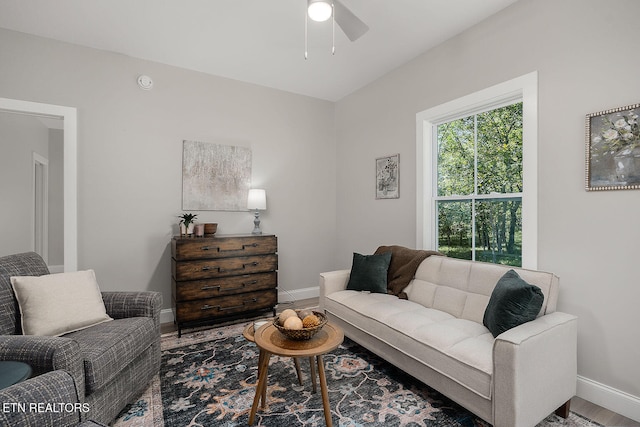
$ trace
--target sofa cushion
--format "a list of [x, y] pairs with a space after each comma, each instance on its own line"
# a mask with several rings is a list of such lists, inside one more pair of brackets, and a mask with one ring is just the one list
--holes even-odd
[[475, 393], [486, 398], [491, 398], [492, 360], [492, 350], [494, 339], [489, 330], [480, 323], [456, 317], [443, 311], [427, 307], [409, 300], [403, 300], [391, 295], [370, 294], [346, 290], [332, 293], [326, 296], [325, 307], [327, 312], [352, 324], [435, 370], [459, 383]]
[[36, 276], [11, 276], [11, 281], [20, 309], [23, 335], [58, 336], [112, 320], [107, 314], [97, 281], [93, 270], [80, 271]]
[[492, 333], [494, 337], [512, 328], [535, 319], [540, 311], [544, 297], [541, 290], [536, 286], [530, 284], [525, 281], [513, 270], [510, 270], [503, 275], [497, 283], [492, 293], [484, 314], [483, 323]]
[[[432, 256], [423, 261], [416, 272], [414, 279], [405, 290], [409, 300], [418, 302], [427, 307], [440, 309], [446, 311], [455, 316], [474, 321], [482, 324], [486, 306], [493, 291], [499, 279], [508, 271], [512, 269], [518, 273], [523, 280], [540, 288], [544, 296], [544, 300], [538, 316], [556, 311], [559, 280], [557, 276], [551, 273], [480, 262], [472, 262], [448, 257]], [[459, 291], [453, 293], [453, 299], [436, 297], [442, 287], [455, 289]]]
[[387, 293], [387, 273], [391, 259], [391, 251], [376, 255], [363, 255], [356, 253], [353, 254], [353, 262], [349, 280], [346, 289], [358, 291], [368, 291], [376, 293]]
[[118, 319], [65, 335], [66, 338], [70, 338], [78, 342], [82, 356], [84, 360], [86, 389], [87, 395], [102, 387], [117, 375], [123, 369], [157, 340], [157, 331], [153, 319], [146, 317], [135, 317], [133, 318]]

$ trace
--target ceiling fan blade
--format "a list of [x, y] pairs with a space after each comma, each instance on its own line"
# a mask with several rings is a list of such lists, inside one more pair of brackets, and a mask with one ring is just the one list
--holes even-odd
[[346, 7], [340, 0], [333, 0], [335, 13], [335, 21], [351, 41], [355, 41], [363, 35], [369, 30], [369, 27]]

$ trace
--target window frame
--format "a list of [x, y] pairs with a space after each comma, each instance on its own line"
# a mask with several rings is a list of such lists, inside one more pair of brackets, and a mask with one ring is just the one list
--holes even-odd
[[510, 80], [423, 111], [416, 114], [416, 180], [416, 248], [431, 249], [436, 248], [437, 230], [436, 204], [437, 188], [436, 166], [437, 156], [436, 125], [460, 118], [496, 108], [516, 102], [522, 101], [523, 117], [523, 180], [522, 203], [522, 268], [537, 269], [537, 169], [538, 117], [538, 76], [536, 71]]

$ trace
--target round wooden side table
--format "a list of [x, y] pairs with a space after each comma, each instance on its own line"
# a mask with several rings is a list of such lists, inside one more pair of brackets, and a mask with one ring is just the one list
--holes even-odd
[[[299, 341], [288, 339], [271, 324], [263, 326], [255, 331], [254, 338], [256, 344], [260, 350], [259, 365], [259, 378], [249, 420], [249, 425], [253, 425], [259, 401], [266, 391], [269, 362], [271, 355], [297, 358], [302, 357], [316, 358], [326, 425], [332, 427], [332, 421], [326, 380], [324, 368], [323, 355], [336, 349], [344, 340], [344, 332], [337, 326], [329, 322], [310, 339]], [[315, 374], [312, 373], [313, 379], [315, 386]]]
[[[251, 342], [255, 343], [255, 334], [254, 323], [249, 323], [243, 331], [243, 337], [247, 340]], [[298, 358], [293, 357], [293, 359], [298, 381], [301, 386], [303, 385], [302, 376], [300, 365]], [[317, 392], [316, 391], [316, 386], [315, 377], [314, 362], [313, 358], [310, 358], [310, 364], [311, 374], [313, 389], [313, 393]], [[259, 379], [259, 377], [261, 371], [261, 367], [263, 354], [262, 350], [259, 354], [258, 366], [258, 370], [257, 374]], [[266, 387], [265, 387], [261, 396], [263, 409], [266, 405]], [[270, 322], [266, 322], [267, 324]]]

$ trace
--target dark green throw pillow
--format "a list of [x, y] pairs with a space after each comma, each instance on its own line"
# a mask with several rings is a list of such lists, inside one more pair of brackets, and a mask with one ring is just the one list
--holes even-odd
[[369, 291], [373, 293], [387, 293], [387, 273], [391, 258], [391, 252], [387, 252], [379, 255], [363, 255], [356, 253], [353, 254], [353, 261], [349, 281], [347, 285], [347, 290], [365, 291]]
[[492, 293], [484, 314], [483, 323], [491, 332], [494, 337], [510, 329], [519, 325], [535, 319], [540, 311], [544, 299], [544, 295], [539, 287], [530, 284], [526, 282], [513, 270], [508, 270], [499, 280]]

